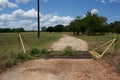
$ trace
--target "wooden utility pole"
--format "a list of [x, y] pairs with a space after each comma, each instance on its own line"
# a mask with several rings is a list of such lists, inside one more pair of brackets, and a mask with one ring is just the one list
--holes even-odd
[[37, 0], [38, 5], [37, 3], [38, 15], [38, 40], [40, 37], [40, 18], [39, 11], [40, 13], [39, 6], [39, 0]]

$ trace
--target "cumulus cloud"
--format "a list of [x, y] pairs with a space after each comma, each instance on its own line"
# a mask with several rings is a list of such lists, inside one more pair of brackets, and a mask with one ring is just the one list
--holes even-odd
[[31, 0], [16, 0], [16, 3], [21, 3], [26, 4]]
[[[19, 9], [14, 11], [10, 14], [1, 14], [0, 16], [0, 20], [1, 24], [0, 22], [0, 27], [7, 27], [12, 28], [23, 27], [27, 30], [37, 29], [37, 11], [35, 9], [31, 9], [27, 11], [21, 10], [23, 9]], [[40, 12], [40, 25], [42, 26], [46, 26], [46, 27], [50, 26], [54, 26], [58, 24], [68, 25], [73, 19], [72, 17], [68, 16], [58, 16], [54, 14], [41, 14]]]
[[36, 22], [31, 21], [33, 20], [22, 20], [20, 21], [12, 21], [2, 22], [0, 23], [0, 27], [5, 28], [21, 28], [22, 27], [27, 30], [31, 30], [35, 29], [33, 30], [37, 29], [37, 25]]
[[106, 1], [105, 0], [101, 0], [101, 3], [106, 3]]
[[21, 10], [23, 9], [17, 9], [19, 10], [15, 10], [13, 13], [9, 14], [4, 14], [0, 15], [0, 22], [1, 20], [0, 27], [6, 28], [4, 27], [13, 28], [22, 27], [26, 29], [27, 30], [31, 30], [32, 28], [38, 26], [34, 23], [38, 22], [36, 21], [37, 19], [37, 11], [35, 9], [31, 9], [27, 11]]
[[17, 9], [19, 10], [15, 10], [12, 14], [4, 14], [0, 15], [0, 20], [2, 21], [15, 20], [23, 20], [36, 19], [37, 17], [37, 11], [35, 9], [31, 9], [27, 11], [21, 10], [23, 9]]
[[73, 19], [72, 17], [68, 16], [59, 16], [50, 14], [46, 14], [46, 15], [41, 14], [41, 20], [40, 18], [41, 26], [48, 26], [46, 27], [50, 26], [54, 26], [58, 24], [68, 25]]
[[8, 7], [18, 7], [18, 5], [14, 3], [10, 2], [7, 0], [0, 0], [0, 10], [3, 10], [3, 8]]
[[94, 9], [91, 10], [91, 14], [95, 14], [99, 13], [99, 10], [94, 8]]

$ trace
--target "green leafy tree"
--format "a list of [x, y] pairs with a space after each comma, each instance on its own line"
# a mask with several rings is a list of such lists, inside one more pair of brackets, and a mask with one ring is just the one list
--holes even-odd
[[42, 32], [46, 32], [47, 31], [47, 27], [44, 26], [41, 28]]
[[118, 33], [120, 33], [120, 21], [115, 21], [114, 24], [115, 28], [115, 32]]
[[69, 25], [69, 29], [73, 32], [73, 35], [77, 34], [75, 33], [76, 31], [75, 21], [71, 21]]
[[48, 27], [47, 30], [49, 32], [54, 32], [54, 27]]
[[108, 20], [104, 17], [100, 16], [97, 14], [91, 14], [91, 12], [87, 12], [85, 19], [84, 17], [86, 28], [87, 26], [87, 34], [90, 35], [97, 35], [95, 34], [99, 32], [101, 35], [103, 33], [106, 27], [103, 27], [107, 25], [106, 21]]
[[58, 26], [57, 24], [54, 28], [56, 33], [57, 32], [63, 32], [64, 30], [64, 26], [60, 24]]
[[78, 15], [74, 21], [71, 21], [70, 25], [69, 26], [72, 31], [74, 35], [78, 35], [81, 31], [83, 35], [86, 29], [84, 24], [84, 20], [80, 19], [80, 17]]

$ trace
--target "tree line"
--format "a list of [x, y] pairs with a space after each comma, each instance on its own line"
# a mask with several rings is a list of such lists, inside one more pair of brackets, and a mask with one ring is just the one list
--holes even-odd
[[0, 28], [0, 33], [4, 33], [11, 32], [25, 32], [24, 28], [11, 28], [13, 29], [9, 28]]
[[53, 27], [53, 26], [46, 27], [42, 27], [41, 31], [42, 29], [42, 31], [53, 32], [73, 32], [74, 35], [82, 34], [82, 35], [86, 34], [87, 35], [102, 35], [106, 33], [112, 32], [113, 33], [120, 33], [120, 21], [115, 21], [109, 24], [107, 22], [107, 18], [102, 16], [100, 16], [97, 14], [92, 14], [89, 10], [84, 18], [82, 18], [79, 16], [75, 17], [77, 18], [70, 22], [71, 23], [67, 26], [64, 26], [60, 24], [57, 25]]

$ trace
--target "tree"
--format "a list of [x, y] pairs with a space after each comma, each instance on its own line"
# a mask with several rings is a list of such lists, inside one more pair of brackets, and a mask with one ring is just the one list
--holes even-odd
[[64, 30], [64, 26], [60, 24], [58, 25], [56, 25], [55, 28], [55, 32], [63, 32]]
[[10, 31], [15, 32], [25, 32], [24, 28], [14, 28]]
[[10, 32], [25, 32], [24, 28], [11, 28], [13, 29], [9, 28], [0, 28], [0, 32], [3, 33], [7, 32], [5, 33]]
[[83, 20], [79, 18], [81, 17], [77, 16], [75, 20], [73, 22], [72, 20], [69, 26], [72, 31], [74, 35], [78, 35], [81, 31], [84, 35], [85, 28], [83, 24], [82, 25], [83, 21]]
[[68, 25], [64, 27], [64, 31], [67, 32], [71, 32], [72, 31], [69, 27], [69, 25]]
[[41, 28], [42, 33], [43, 32], [46, 32], [47, 30], [47, 28], [45, 26]]
[[50, 32], [54, 32], [54, 28], [50, 26], [50, 27], [47, 28], [47, 31]]
[[71, 21], [69, 25], [70, 30], [72, 30], [74, 36], [76, 33], [76, 31], [77, 29], [75, 25], [75, 21]]
[[85, 23], [86, 28], [87, 26], [87, 34], [90, 35], [95, 35], [99, 32], [100, 34], [104, 34], [103, 33], [106, 27], [103, 27], [107, 25], [107, 21], [106, 23], [107, 19], [104, 17], [100, 16], [97, 14], [91, 14], [90, 10], [89, 12], [87, 12], [85, 19], [84, 17]]
[[115, 32], [118, 33], [120, 33], [120, 21], [115, 21], [114, 24], [115, 28]]
[[85, 24], [87, 28], [87, 35], [95, 35], [95, 34], [97, 30], [98, 24], [98, 15], [96, 14], [91, 14], [91, 12], [87, 12], [86, 17], [84, 18], [86, 23]]
[[109, 28], [109, 32], [115, 33], [113, 32], [115, 32], [114, 23], [110, 23], [108, 26]]
[[85, 33], [86, 29], [85, 20], [83, 18], [80, 22], [80, 30], [83, 36]]

